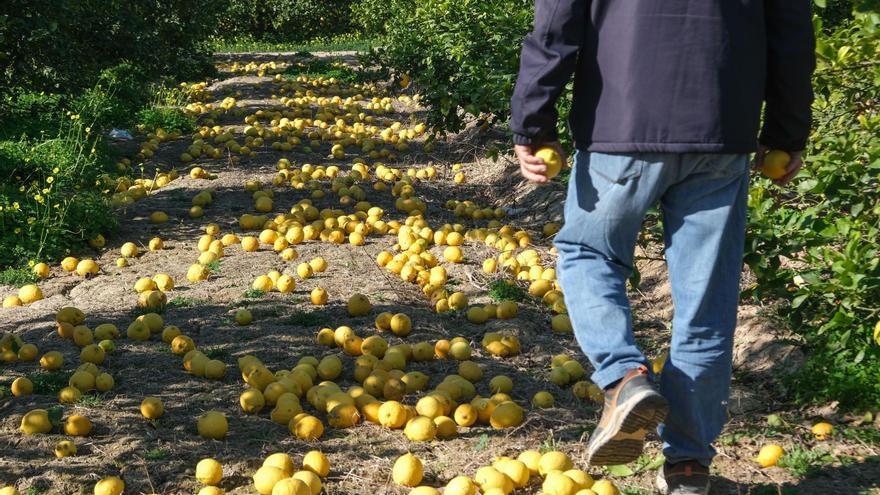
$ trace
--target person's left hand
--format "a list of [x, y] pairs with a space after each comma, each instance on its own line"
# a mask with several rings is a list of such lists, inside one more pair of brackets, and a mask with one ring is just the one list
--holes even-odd
[[[771, 180], [774, 184], [781, 187], [787, 185], [800, 171], [803, 167], [803, 151], [795, 151], [793, 152], [788, 152], [790, 159], [786, 169], [786, 173], [782, 178]], [[754, 168], [759, 171], [763, 167], [765, 155], [771, 150], [766, 146], [759, 144], [758, 149], [755, 155], [755, 163]]]

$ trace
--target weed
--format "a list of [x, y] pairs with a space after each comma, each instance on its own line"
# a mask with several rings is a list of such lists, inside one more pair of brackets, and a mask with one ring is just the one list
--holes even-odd
[[211, 272], [216, 273], [220, 273], [222, 269], [222, 264], [220, 260], [215, 260], [210, 262], [205, 265]]
[[726, 446], [731, 446], [737, 444], [744, 439], [750, 438], [747, 433], [739, 432], [732, 432], [730, 433], [726, 433], [720, 436], [718, 439], [719, 444]]
[[805, 476], [814, 469], [824, 464], [835, 462], [835, 457], [825, 450], [820, 448], [810, 450], [796, 444], [786, 452], [779, 460], [778, 465], [789, 470], [794, 476], [801, 477]]
[[477, 442], [474, 446], [474, 450], [476, 451], [480, 451], [485, 450], [488, 446], [489, 439], [487, 434], [482, 434], [479, 438]]
[[103, 398], [98, 395], [84, 395], [79, 399], [78, 404], [88, 407], [97, 407], [103, 404]]
[[168, 457], [168, 452], [159, 448], [157, 448], [144, 452], [144, 459], [149, 460], [163, 460]]
[[35, 282], [37, 279], [33, 272], [27, 268], [8, 268], [0, 272], [0, 285], [7, 285], [16, 287], [20, 287], [27, 284]]
[[40, 495], [40, 491], [37, 487], [31, 486], [26, 490], [25, 495]]
[[244, 296], [245, 298], [254, 299], [259, 298], [265, 295], [267, 293], [261, 290], [257, 289], [250, 288], [252, 289], [248, 289], [244, 292]]
[[542, 444], [539, 450], [541, 453], [545, 453], [551, 451], [559, 450], [559, 446], [555, 438], [551, 435], [546, 438]]
[[0, 400], [4, 399], [11, 396], [11, 391], [10, 387], [3, 385], [4, 386], [0, 386]]
[[180, 296], [176, 296], [168, 302], [168, 306], [177, 307], [193, 307], [205, 304], [207, 301], [203, 299], [191, 298]]
[[622, 487], [620, 491], [621, 495], [650, 495], [654, 493], [653, 491], [644, 489], [637, 487]]
[[151, 313], [163, 314], [167, 308], [168, 304], [166, 304], [155, 307], [150, 308], [146, 307], [136, 307], [131, 310], [132, 315], [136, 317]]
[[214, 348], [209, 348], [204, 351], [204, 354], [210, 359], [217, 359], [221, 357], [225, 357], [229, 355], [228, 351], [224, 349]]
[[327, 314], [321, 311], [312, 311], [308, 312], [298, 311], [291, 315], [286, 319], [286, 323], [296, 326], [310, 327], [314, 326], [318, 326], [327, 321]]
[[150, 107], [139, 111], [136, 116], [137, 124], [138, 128], [146, 132], [153, 132], [160, 127], [167, 132], [176, 131], [180, 133], [187, 133], [192, 132], [194, 125], [192, 118], [179, 109], [170, 107]]
[[70, 374], [58, 371], [52, 371], [50, 372], [38, 372], [30, 374], [28, 377], [32, 382], [34, 386], [34, 393], [46, 395], [55, 395], [63, 388], [67, 386]]
[[868, 427], [864, 428], [851, 427], [843, 429], [840, 433], [843, 437], [873, 445], [880, 444], [880, 430], [869, 425]]
[[493, 281], [490, 285], [490, 289], [488, 294], [494, 301], [499, 302], [507, 300], [517, 301], [521, 301], [525, 298], [526, 292], [520, 287], [514, 283], [500, 279]]

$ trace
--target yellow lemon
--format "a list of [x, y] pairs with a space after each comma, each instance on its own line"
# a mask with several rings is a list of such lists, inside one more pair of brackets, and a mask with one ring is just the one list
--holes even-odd
[[559, 174], [562, 168], [562, 158], [558, 152], [554, 148], [548, 147], [541, 147], [535, 154], [536, 157], [542, 159], [547, 168], [545, 175], [548, 179], [555, 177]]
[[273, 466], [266, 466], [264, 465], [257, 470], [252, 477], [256, 491], [262, 495], [271, 495], [274, 487], [280, 481], [288, 477], [287, 474], [283, 470]]
[[31, 380], [26, 377], [18, 377], [12, 382], [11, 386], [11, 390], [12, 394], [16, 397], [21, 397], [29, 395], [33, 393], [33, 384]]
[[123, 480], [115, 476], [111, 476], [102, 479], [95, 484], [94, 489], [94, 495], [121, 495], [125, 487], [125, 484]]
[[538, 472], [545, 477], [550, 471], [566, 471], [572, 468], [572, 461], [565, 453], [558, 451], [549, 451], [541, 455], [538, 467]]
[[80, 415], [71, 415], [66, 421], [63, 428], [65, 433], [72, 436], [86, 436], [92, 431], [92, 422], [85, 417]]
[[436, 425], [432, 419], [424, 416], [417, 416], [407, 422], [404, 431], [404, 435], [410, 440], [423, 442], [432, 440], [436, 437], [437, 431]]
[[784, 455], [785, 451], [781, 446], [774, 444], [768, 444], [761, 448], [757, 457], [756, 460], [761, 467], [765, 468], [776, 465], [779, 459]]
[[786, 152], [781, 150], [770, 150], [764, 157], [763, 165], [761, 168], [762, 173], [770, 179], [779, 179], [783, 177], [787, 174], [787, 168], [792, 157]]
[[418, 486], [423, 477], [423, 466], [421, 461], [410, 452], [399, 457], [394, 463], [392, 471], [392, 478], [395, 483], [401, 486], [412, 487]]
[[153, 420], [160, 418], [164, 413], [164, 406], [161, 400], [155, 397], [151, 397], [147, 396], [142, 402], [140, 406], [140, 412], [145, 418]]
[[224, 438], [228, 430], [228, 422], [224, 414], [218, 411], [209, 411], [197, 418], [197, 431], [200, 436], [207, 438], [219, 440]]
[[325, 477], [329, 474], [330, 468], [330, 464], [328, 459], [322, 452], [315, 450], [307, 452], [303, 459], [303, 469], [313, 472], [321, 478]]
[[29, 435], [40, 433], [47, 433], [51, 431], [52, 425], [49, 419], [47, 410], [42, 409], [34, 409], [25, 414], [22, 418], [20, 429], [24, 434]]
[[210, 458], [206, 458], [199, 461], [196, 466], [195, 475], [196, 479], [204, 485], [208, 485], [212, 486], [216, 485], [221, 481], [223, 473], [221, 464], [217, 460]]
[[67, 440], [62, 440], [57, 443], [54, 449], [54, 452], [57, 458], [61, 458], [76, 455], [77, 451], [77, 448], [74, 442]]

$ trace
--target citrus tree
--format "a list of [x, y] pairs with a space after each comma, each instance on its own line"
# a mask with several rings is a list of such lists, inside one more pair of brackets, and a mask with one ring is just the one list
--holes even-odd
[[880, 396], [880, 383], [875, 379], [880, 371], [880, 337], [874, 328], [880, 318], [880, 193], [880, 99], [876, 90], [880, 80], [880, 14], [875, 1], [858, 4], [853, 19], [826, 33], [821, 16], [814, 19], [817, 36], [817, 70], [815, 76], [814, 130], [805, 168], [790, 190], [778, 190], [762, 179], [750, 191], [749, 235], [745, 260], [757, 276], [757, 284], [748, 294], [763, 298], [782, 298], [788, 302], [779, 308], [796, 332], [802, 335], [812, 352], [804, 369], [795, 376], [796, 394], [803, 399], [836, 400], [853, 405], [876, 403]]

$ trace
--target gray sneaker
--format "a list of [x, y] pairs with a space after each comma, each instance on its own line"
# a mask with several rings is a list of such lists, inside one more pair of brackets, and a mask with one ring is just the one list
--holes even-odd
[[659, 491], [664, 494], [671, 495], [707, 495], [709, 491], [710, 480], [709, 477], [709, 468], [704, 466], [697, 462], [693, 461], [686, 461], [673, 464], [666, 463], [662, 468], [658, 470], [656, 484]]
[[668, 411], [668, 404], [665, 398], [657, 392], [648, 377], [647, 367], [642, 366], [629, 371], [615, 387], [606, 391], [603, 414], [597, 427], [591, 436], [588, 444], [587, 463], [594, 465], [612, 465], [625, 464], [636, 460], [642, 453], [647, 432], [655, 429], [665, 418]]

